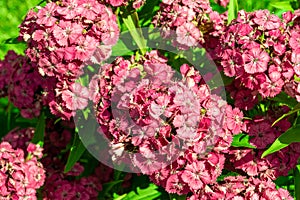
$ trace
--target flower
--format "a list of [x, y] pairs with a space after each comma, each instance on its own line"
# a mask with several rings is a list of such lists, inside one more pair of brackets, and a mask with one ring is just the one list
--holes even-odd
[[247, 51], [243, 54], [244, 68], [246, 72], [252, 74], [266, 71], [267, 69], [268, 63], [270, 59], [270, 58], [267, 52], [263, 51], [263, 50], [258, 48], [254, 48]]

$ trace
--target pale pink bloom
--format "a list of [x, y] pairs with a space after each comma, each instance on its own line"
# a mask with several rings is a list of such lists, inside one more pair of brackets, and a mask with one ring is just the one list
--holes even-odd
[[189, 22], [184, 24], [183, 25], [178, 27], [176, 30], [177, 37], [176, 40], [179, 44], [185, 45], [189, 47], [196, 46], [198, 45], [201, 34], [198, 28], [192, 23]]
[[252, 74], [266, 71], [268, 66], [268, 62], [270, 61], [270, 57], [269, 57], [268, 53], [263, 50], [259, 48], [256, 48], [246, 51], [243, 55], [242, 54], [245, 65], [244, 63], [244, 68], [246, 72]]
[[81, 61], [85, 61], [91, 58], [91, 57], [95, 51], [98, 45], [97, 41], [92, 37], [88, 36], [85, 37], [81, 36], [80, 36], [77, 41], [77, 45], [75, 48], [75, 58], [81, 60]]
[[76, 23], [72, 23], [69, 21], [60, 20], [59, 24], [53, 28], [53, 34], [56, 39], [57, 43], [61, 45], [61, 46], [65, 46], [70, 45], [76, 43], [77, 38], [83, 33], [83, 27], [80, 25]]
[[42, 24], [46, 26], [53, 26], [58, 19], [54, 17], [54, 12], [57, 8], [57, 5], [55, 3], [51, 2], [50, 2], [43, 8], [38, 11], [37, 15], [38, 19], [37, 18], [37, 23], [42, 25]]
[[81, 110], [85, 108], [87, 106], [88, 102], [89, 93], [87, 88], [82, 86], [80, 83], [75, 83], [71, 85], [70, 90], [64, 90], [62, 93], [62, 98], [66, 103], [66, 107], [71, 110], [77, 110], [77, 109]]

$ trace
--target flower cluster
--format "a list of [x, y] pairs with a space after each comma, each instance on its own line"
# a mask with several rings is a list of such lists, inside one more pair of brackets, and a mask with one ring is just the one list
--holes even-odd
[[49, 77], [47, 78], [40, 75], [37, 70], [37, 66], [35, 63], [31, 63], [29, 59], [25, 56], [17, 55], [14, 51], [9, 51], [3, 61], [0, 61], [0, 92], [2, 96], [8, 96], [9, 100], [21, 111], [21, 115], [26, 118], [31, 118], [39, 116], [42, 106], [47, 105], [54, 96], [54, 89], [53, 78]]
[[281, 188], [277, 190], [275, 185], [272, 181], [268, 181], [262, 180], [255, 178], [248, 178], [241, 176], [230, 176], [225, 178], [220, 184], [211, 186], [206, 186], [206, 189], [200, 193], [192, 196], [187, 199], [192, 200], [198, 200], [196, 199], [207, 200], [230, 199], [235, 200], [258, 199], [268, 199], [266, 200], [276, 199], [280, 200], [282, 199], [291, 200], [293, 199], [290, 195], [288, 191]]
[[72, 105], [68, 102], [71, 96], [78, 97], [74, 92], [77, 88], [76, 83], [74, 87], [75, 80], [83, 73], [83, 69], [86, 63], [94, 62], [98, 63], [107, 58], [110, 54], [111, 46], [115, 44], [119, 36], [119, 31], [115, 16], [111, 9], [95, 0], [63, 0], [65, 1], [51, 2], [47, 3], [45, 7], [39, 9], [37, 13], [32, 10], [28, 13], [25, 19], [20, 26], [20, 39], [24, 40], [29, 45], [26, 54], [34, 64], [42, 76], [53, 77], [57, 80], [55, 98], [50, 102], [50, 106], [52, 113], [60, 115], [65, 119], [70, 119], [72, 112], [83, 106]]
[[[221, 33], [224, 28], [225, 24], [226, 13], [221, 15], [217, 12], [213, 11], [210, 5], [209, 0], [198, 1], [190, 0], [164, 0], [160, 5], [160, 9], [156, 15], [153, 20], [154, 25], [161, 28], [163, 33], [163, 37], [176, 37], [173, 40], [174, 45], [184, 49], [191, 47], [196, 47], [200, 45], [207, 45], [207, 48], [213, 48], [217, 43], [216, 39]], [[176, 36], [173, 36], [172, 32], [174, 32]]]
[[214, 0], [216, 3], [224, 7], [226, 7], [229, 3], [230, 0]]
[[[22, 160], [21, 161], [30, 164], [22, 166], [24, 168], [21, 176], [25, 176], [24, 180], [16, 179], [24, 184], [28, 184], [28, 182], [33, 181], [31, 179], [27, 181], [28, 177], [37, 177], [41, 176], [38, 183], [31, 183], [33, 184], [44, 185], [41, 192], [44, 199], [97, 199], [98, 194], [102, 189], [102, 184], [111, 181], [113, 177], [113, 169], [103, 165], [99, 164], [91, 175], [81, 177], [80, 179], [76, 178], [82, 174], [85, 168], [80, 163], [76, 163], [72, 169], [67, 173], [63, 173], [64, 169], [66, 155], [62, 154], [61, 152], [71, 140], [74, 127], [74, 123], [62, 121], [54, 124], [54, 120], [47, 120], [44, 144], [44, 157], [42, 158], [41, 149], [35, 145], [28, 142], [32, 139], [34, 132], [34, 128], [16, 129], [11, 131], [2, 139], [5, 143], [1, 144], [0, 147], [5, 147], [7, 142], [11, 142], [11, 148], [18, 148], [19, 150], [15, 152], [5, 150], [6, 154], [4, 155], [12, 157], [18, 156], [12, 164], [8, 163], [3, 167], [3, 169], [14, 171], [16, 169], [20, 170], [17, 164], [23, 155], [26, 148], [29, 155], [42, 159], [38, 165], [39, 166], [44, 166], [43, 171], [32, 167], [33, 163], [36, 159], [31, 158], [30, 162]], [[28, 192], [35, 192], [28, 186], [28, 191], [24, 197], [30, 193]], [[19, 178], [23, 178], [17, 176], [20, 172], [15, 175], [13, 173], [12, 177]], [[13, 184], [13, 179], [7, 183]], [[0, 193], [0, 196], [6, 197], [4, 194]], [[13, 190], [9, 194], [14, 195]], [[2, 166], [1, 167], [0, 174], [2, 170]], [[13, 170], [9, 168], [14, 167]], [[28, 170], [35, 170], [33, 171], [26, 171]], [[33, 199], [33, 196], [29, 196]]]
[[36, 159], [41, 157], [42, 153], [39, 153], [39, 157], [35, 156], [35, 152], [41, 152], [40, 147], [30, 144], [27, 149], [28, 155], [26, 159], [24, 157], [24, 151], [20, 149], [13, 149], [11, 145], [7, 142], [1, 142], [0, 145], [0, 183], [1, 187], [0, 192], [0, 199], [36, 199], [36, 190], [42, 186], [44, 182], [45, 176], [45, 171], [42, 164]]
[[128, 6], [129, 3], [133, 5], [131, 6], [135, 9], [139, 9], [142, 5], [143, 6], [146, 1], [147, 0], [101, 0], [111, 5], [112, 6], [116, 7], [123, 6]]
[[286, 119], [280, 121], [273, 126], [271, 126], [274, 121], [283, 114], [288, 112], [290, 110], [286, 107], [280, 107], [269, 111], [266, 116], [261, 117], [257, 116], [252, 120], [246, 121], [247, 127], [246, 133], [250, 136], [250, 144], [254, 146], [256, 149], [243, 148], [245, 149], [231, 147], [228, 156], [231, 165], [227, 165], [229, 170], [245, 173], [249, 176], [254, 177], [258, 177], [265, 180], [274, 180], [280, 176], [284, 176], [288, 175], [289, 170], [293, 169], [297, 164], [298, 160], [300, 156], [300, 151], [299, 144], [295, 143], [279, 151], [265, 157], [266, 158], [261, 158], [262, 153], [283, 133], [287, 131], [291, 127], [291, 123]]
[[[248, 14], [244, 11], [240, 11], [237, 19], [232, 21], [230, 25], [225, 29], [224, 33], [220, 38], [220, 44], [215, 53], [219, 56], [219, 62], [222, 70], [226, 76], [235, 77], [236, 81], [234, 84], [238, 87], [246, 88], [235, 95], [245, 97], [253, 91], [259, 93], [263, 98], [268, 97], [274, 97], [282, 91], [286, 84], [289, 91], [293, 91], [291, 83], [293, 80], [299, 64], [299, 44], [297, 47], [296, 43], [288, 42], [296, 40], [298, 29], [296, 25], [291, 26], [290, 23], [296, 20], [298, 16], [288, 12], [283, 14], [281, 19], [275, 15], [271, 14], [268, 10], [258, 10]], [[240, 105], [240, 108], [249, 109], [256, 100], [248, 98], [249, 106]], [[235, 99], [241, 100], [235, 96]]]
[[210, 91], [199, 72], [185, 64], [180, 68], [182, 81], [175, 81], [175, 76], [170, 66], [166, 64], [167, 59], [159, 55], [158, 51], [151, 51], [137, 62], [125, 60], [121, 57], [116, 59], [113, 63], [103, 66], [100, 74], [95, 76], [90, 85], [90, 90], [94, 91], [90, 97], [94, 102], [97, 119], [101, 127], [100, 132], [106, 135], [111, 142], [112, 147], [118, 146], [116, 152], [112, 152], [115, 160], [129, 159], [141, 172], [150, 176], [153, 182], [165, 188], [168, 192], [180, 194], [195, 192], [204, 188], [206, 184], [214, 183], [222, 171], [225, 159], [224, 154], [230, 146], [233, 134], [237, 134], [244, 128], [242, 120], [243, 114], [238, 109], [234, 109], [218, 96], [210, 94]]

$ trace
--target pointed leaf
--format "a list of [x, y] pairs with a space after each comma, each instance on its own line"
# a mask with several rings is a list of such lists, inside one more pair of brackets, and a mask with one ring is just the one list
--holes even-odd
[[160, 196], [162, 194], [156, 189], [158, 189], [158, 185], [157, 187], [156, 185], [151, 183], [151, 184], [148, 185], [150, 186], [144, 189], [140, 189], [142, 188], [137, 187], [137, 193], [134, 191], [129, 192], [125, 198], [122, 200], [152, 200]]
[[45, 129], [46, 125], [45, 118], [45, 113], [42, 111], [39, 117], [35, 130], [34, 135], [32, 139], [32, 143], [36, 144], [40, 142], [41, 143], [43, 143], [44, 139]]
[[130, 13], [130, 11], [128, 11], [125, 9], [123, 9], [122, 15], [122, 19], [127, 28], [131, 35], [134, 41], [135, 41], [141, 52], [143, 55], [146, 51], [146, 43], [141, 29], [138, 23], [138, 21], [139, 21], [137, 12]]
[[242, 147], [253, 148], [257, 148], [253, 146], [249, 143], [250, 136], [246, 134], [242, 133], [240, 134], [234, 135], [233, 140], [233, 142], [231, 144], [232, 147]]
[[231, 24], [230, 23], [233, 19], [237, 18], [238, 10], [238, 1], [236, 0], [230, 0], [228, 7], [228, 20], [227, 24]]
[[69, 154], [67, 162], [65, 166], [64, 173], [66, 173], [70, 171], [75, 164], [80, 158], [86, 149], [82, 142], [81, 141], [77, 133], [76, 133], [74, 137], [73, 144], [70, 150], [70, 154]]
[[294, 109], [287, 113], [282, 115], [282, 116], [275, 121], [272, 125], [273, 126], [281, 120], [290, 115], [299, 111], [300, 111], [300, 103], [298, 103], [294, 108]]
[[262, 158], [265, 157], [286, 147], [290, 144], [294, 142], [300, 142], [300, 124], [297, 125], [291, 128], [284, 133], [276, 139], [272, 145], [262, 154]]

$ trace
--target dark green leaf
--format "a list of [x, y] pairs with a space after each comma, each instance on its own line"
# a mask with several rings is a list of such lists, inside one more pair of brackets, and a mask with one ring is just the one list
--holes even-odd
[[82, 142], [81, 141], [77, 133], [76, 133], [74, 137], [73, 144], [71, 147], [67, 162], [65, 166], [64, 173], [66, 173], [70, 171], [75, 164], [80, 158], [86, 149]]
[[270, 98], [270, 100], [278, 102], [284, 105], [286, 105], [290, 107], [291, 108], [295, 107], [298, 103], [296, 99], [289, 96], [286, 93], [282, 92], [280, 93], [274, 97], [272, 98]]
[[45, 130], [46, 124], [45, 119], [45, 115], [43, 111], [42, 111], [37, 122], [37, 123], [34, 134], [33, 139], [32, 137], [32, 142], [36, 144], [39, 143], [43, 143], [44, 139]]
[[169, 199], [172, 200], [185, 200], [186, 199], [186, 195], [181, 195], [173, 194], [169, 194]]
[[14, 37], [16, 38], [10, 38], [0, 42], [2, 43], [0, 44], [14, 44], [25, 43], [23, 41], [19, 41], [18, 38], [19, 37]]

